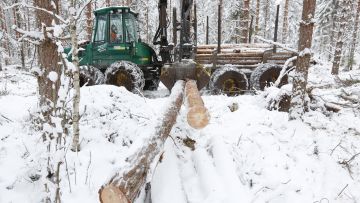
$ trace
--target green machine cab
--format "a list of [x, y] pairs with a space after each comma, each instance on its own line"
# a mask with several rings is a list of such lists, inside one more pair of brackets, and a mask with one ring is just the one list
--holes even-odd
[[[157, 59], [156, 52], [147, 44], [140, 41], [137, 20], [137, 14], [133, 12], [127, 7], [108, 7], [99, 9], [94, 12], [95, 16], [94, 28], [91, 41], [81, 44], [79, 53], [80, 63], [80, 77], [81, 85], [87, 84], [94, 85], [103, 83], [126, 87], [130, 91], [137, 89], [147, 89], [152, 90], [157, 88], [159, 81], [160, 73], [162, 64]], [[66, 52], [71, 51], [68, 48]]]

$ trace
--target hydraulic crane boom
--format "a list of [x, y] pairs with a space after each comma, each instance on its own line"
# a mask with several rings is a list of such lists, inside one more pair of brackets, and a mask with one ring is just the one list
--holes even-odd
[[[174, 27], [173, 29], [180, 30], [180, 44], [176, 48], [179, 50], [175, 51], [176, 55], [174, 58], [179, 60], [192, 58], [193, 54], [193, 43], [190, 36], [191, 20], [191, 11], [193, 3], [193, 0], [181, 0], [181, 21], [179, 27]], [[160, 55], [162, 59], [163, 63], [169, 63], [174, 61], [171, 61], [170, 52], [173, 50], [174, 46], [169, 46], [167, 32], [167, 28], [169, 23], [167, 21], [167, 4], [168, 6], [167, 0], [159, 0], [159, 6], [158, 4], [159, 14], [159, 25], [156, 33], [153, 40], [153, 45], [160, 45]]]
[[160, 45], [160, 54], [163, 63], [170, 63], [171, 61], [170, 52], [172, 48], [169, 45], [167, 37], [167, 15], [166, 11], [167, 7], [167, 0], [159, 0], [159, 6], [158, 4], [159, 14], [159, 25], [153, 40], [153, 44], [156, 45]]

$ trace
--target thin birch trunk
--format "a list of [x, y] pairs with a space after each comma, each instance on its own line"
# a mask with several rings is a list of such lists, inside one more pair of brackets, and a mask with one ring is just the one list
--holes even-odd
[[288, 21], [289, 7], [290, 0], [285, 0], [284, 14], [283, 21], [282, 38], [282, 43], [285, 44], [286, 44], [288, 35], [289, 23]]
[[329, 51], [331, 54], [330, 53], [328, 58], [330, 62], [331, 61], [333, 57], [332, 53], [333, 53], [335, 45], [335, 38], [337, 27], [337, 26], [336, 22], [338, 21], [336, 12], [339, 8], [339, 2], [338, 0], [334, 0], [332, 1], [333, 7], [333, 9], [331, 13], [332, 25], [331, 31], [330, 32], [330, 36]]
[[[73, 111], [72, 119], [73, 125], [73, 138], [71, 150], [74, 151], [79, 151], [79, 121], [80, 117], [79, 114], [80, 92], [79, 66], [78, 49], [77, 29], [76, 22], [76, 14], [75, 10], [76, 6], [75, 0], [72, 0], [72, 2], [71, 6], [74, 10], [74, 13], [70, 13], [70, 31], [72, 47], [72, 62], [75, 68], [75, 71], [73, 71], [73, 82], [74, 88]], [[91, 5], [90, 2], [89, 5]]]
[[268, 27], [269, 14], [270, 0], [266, 0], [265, 4], [264, 13], [265, 11], [264, 18], [264, 23], [263, 36], [266, 40], [267, 39]]

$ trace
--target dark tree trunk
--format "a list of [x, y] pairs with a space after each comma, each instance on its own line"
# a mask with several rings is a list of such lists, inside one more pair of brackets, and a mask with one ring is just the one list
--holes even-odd
[[[332, 4], [333, 6], [331, 14], [332, 25], [331, 26], [329, 49], [330, 53], [333, 53], [334, 48], [335, 44], [335, 36], [337, 28], [336, 22], [338, 21], [336, 12], [339, 8], [339, 1], [337, 0], [332, 0]], [[332, 54], [329, 54], [329, 61], [332, 60]]]
[[256, 23], [255, 28], [255, 32], [258, 36], [259, 33], [258, 33], [260, 29], [259, 27], [260, 15], [260, 0], [257, 0], [256, 3]]
[[241, 38], [240, 42], [243, 43], [248, 43], [249, 30], [250, 14], [250, 0], [243, 0], [243, 8], [241, 9], [240, 24], [241, 34]]
[[295, 74], [293, 85], [293, 97], [292, 95], [290, 114], [289, 116], [290, 120], [301, 118], [301, 116], [305, 113], [306, 105], [305, 99], [308, 74], [308, 69], [310, 65], [310, 59], [311, 55], [310, 51], [312, 43], [312, 39], [314, 24], [314, 16], [315, 12], [316, 0], [304, 0], [303, 3], [302, 21], [301, 21], [300, 25], [299, 46], [298, 44], [299, 55], [297, 59]]
[[92, 34], [92, 3], [90, 3], [87, 5], [86, 12], [86, 24], [87, 38], [90, 42]]
[[[42, 113], [45, 119], [50, 119], [49, 117], [51, 112], [57, 103], [59, 86], [60, 86], [61, 65], [57, 64], [60, 60], [59, 55], [57, 51], [57, 46], [51, 38], [47, 37], [47, 33], [42, 33], [45, 35], [45, 39], [42, 41], [38, 47], [38, 61], [42, 74], [38, 75], [37, 79], [38, 81], [40, 100], [40, 104], [43, 108], [42, 109]], [[39, 26], [43, 25], [45, 27], [52, 27], [53, 16], [47, 13], [40, 11], [36, 11], [36, 16], [39, 21]], [[52, 12], [57, 13], [51, 4], [51, 1], [35, 0], [34, 2], [35, 6], [46, 9]], [[49, 79], [49, 72], [54, 72], [58, 75], [58, 79], [55, 83]]]
[[338, 75], [342, 54], [343, 47], [344, 41], [344, 34], [348, 19], [349, 8], [351, 3], [351, 0], [343, 0], [338, 3], [340, 3], [340, 7], [338, 11], [337, 10], [337, 15], [336, 20], [337, 18], [339, 25], [336, 37], [336, 42], [334, 56], [332, 69], [331, 73], [334, 75]]
[[357, 43], [357, 38], [359, 26], [360, 7], [360, 0], [359, 0], [357, 6], [355, 18], [355, 23], [351, 42], [350, 55], [347, 67], [349, 69], [347, 70], [352, 70], [354, 62], [354, 58], [355, 50]]
[[[19, 7], [15, 7], [14, 14], [15, 12], [14, 18], [15, 24], [18, 27], [23, 29], [23, 23], [24, 19], [21, 18], [20, 11]], [[24, 42], [20, 42], [20, 52], [21, 66], [24, 71], [25, 68], [25, 53]], [[21, 34], [17, 33], [16, 36], [17, 39], [19, 39]], [[18, 0], [15, 0], [15, 3], [18, 3]]]

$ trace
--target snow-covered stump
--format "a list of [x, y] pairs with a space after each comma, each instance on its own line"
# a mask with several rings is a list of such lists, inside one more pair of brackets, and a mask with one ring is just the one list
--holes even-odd
[[122, 172], [114, 175], [107, 184], [103, 185], [99, 191], [99, 198], [101, 203], [129, 203], [134, 202], [146, 182], [147, 175], [150, 169], [150, 165], [162, 150], [165, 141], [169, 135], [172, 128], [176, 121], [177, 116], [183, 101], [183, 95], [185, 83], [184, 81], [178, 80], [172, 89], [169, 99], [169, 104], [164, 113], [162, 121], [157, 126], [155, 132], [155, 136], [150, 140], [148, 145], [144, 146], [138, 153], [132, 165], [133, 167]]
[[185, 86], [186, 102], [186, 106], [188, 111], [187, 114], [187, 121], [190, 126], [196, 129], [201, 129], [207, 126], [209, 122], [210, 118], [210, 116], [207, 109], [204, 105], [204, 103], [201, 97], [197, 87], [196, 81], [192, 80], [188, 80]]

